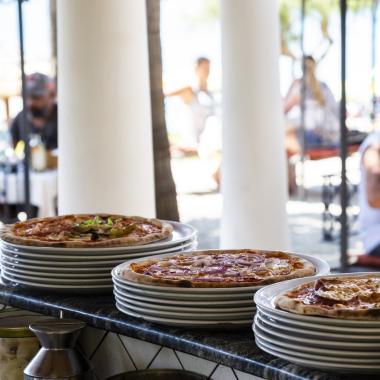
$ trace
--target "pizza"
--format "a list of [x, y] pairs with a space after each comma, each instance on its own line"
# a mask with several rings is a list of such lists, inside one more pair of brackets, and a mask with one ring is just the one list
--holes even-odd
[[262, 285], [284, 280], [312, 275], [316, 272], [314, 265], [308, 261], [296, 256], [282, 252], [275, 252], [255, 250], [206, 250], [175, 254], [157, 258], [150, 258], [128, 263], [121, 273], [122, 278], [134, 282], [166, 286], [203, 288], [212, 287], [233, 287]]
[[23, 245], [34, 246], [59, 247], [75, 248], [125, 246], [145, 244], [163, 239], [171, 236], [173, 228], [170, 224], [156, 219], [149, 219], [136, 216], [128, 216], [105, 214], [78, 214], [44, 218], [37, 218], [31, 219], [11, 225], [6, 226], [1, 236], [2, 240], [6, 242]]
[[380, 274], [374, 274], [351, 276], [323, 277], [311, 282], [300, 285], [289, 291], [277, 297], [275, 301], [278, 308], [294, 313], [301, 314], [322, 316], [334, 318], [359, 319], [368, 320], [380, 320]]

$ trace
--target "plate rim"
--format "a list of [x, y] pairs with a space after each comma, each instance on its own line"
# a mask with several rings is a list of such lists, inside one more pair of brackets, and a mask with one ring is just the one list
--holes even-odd
[[58, 278], [60, 279], [49, 278], [49, 281], [46, 281], [46, 278], [41, 279], [39, 278], [35, 278], [32, 276], [27, 276], [14, 274], [8, 270], [2, 268], [2, 273], [4, 273], [8, 275], [9, 276], [14, 276], [13, 281], [15, 282], [19, 282], [19, 280], [31, 281], [32, 282], [36, 281], [43, 284], [50, 285], [64, 285], [71, 282], [75, 284], [75, 285], [79, 285], [81, 284], [76, 284], [77, 282], [81, 283], [85, 283], [87, 282], [91, 285], [97, 283], [95, 282], [103, 283], [98, 285], [106, 285], [106, 283], [110, 283], [112, 287], [112, 285], [111, 278], [105, 278], [100, 280], [96, 279], [94, 280], [86, 278], [84, 279], [64, 279]]
[[[350, 350], [344, 351], [336, 349], [316, 347], [302, 346], [302, 349], [307, 352], [313, 352], [328, 351], [329, 354], [336, 355], [341, 355], [344, 353], [350, 357], [354, 358], [358, 356], [364, 356], [366, 357], [371, 356], [377, 358], [380, 362], [380, 352], [373, 351], [371, 352], [358, 350], [354, 351]], [[295, 344], [281, 341], [277, 341], [270, 337], [266, 336], [264, 332], [258, 331], [253, 324], [252, 328], [256, 337], [256, 335], [261, 335], [261, 338], [268, 341], [273, 344], [276, 344], [282, 347], [288, 348], [289, 347], [294, 348], [296, 351], [300, 346]]]
[[289, 280], [269, 285], [257, 291], [254, 296], [254, 303], [263, 309], [267, 309], [271, 311], [275, 314], [297, 320], [305, 321], [311, 323], [317, 323], [342, 326], [352, 325], [354, 327], [370, 327], [371, 325], [375, 327], [380, 327], [380, 321], [368, 320], [359, 320], [351, 319], [333, 318], [311, 315], [306, 315], [288, 312], [274, 307], [273, 303], [275, 298], [279, 295], [299, 285], [316, 280], [322, 277], [339, 277], [343, 276], [352, 277], [363, 275], [368, 275], [375, 274], [380, 277], [380, 272], [357, 272], [353, 273], [347, 273], [311, 276]]
[[133, 317], [143, 319], [149, 322], [165, 324], [169, 323], [171, 324], [173, 323], [178, 326], [203, 326], [208, 327], [212, 324], [212, 327], [216, 327], [221, 326], [219, 327], [232, 326], [242, 326], [248, 325], [253, 322], [249, 320], [242, 320], [220, 321], [204, 320], [206, 321], [198, 320], [200, 321], [194, 320], [186, 320], [172, 319], [153, 317], [140, 315], [140, 314], [122, 310], [119, 309], [120, 305], [116, 302], [116, 306], [120, 312], [124, 313]]
[[[227, 300], [216, 300], [216, 301], [205, 299], [207, 300], [192, 300], [174, 299], [166, 299], [160, 298], [159, 301], [160, 303], [169, 304], [173, 304], [177, 302], [185, 302], [185, 304], [190, 304], [192, 305], [202, 303], [209, 305], [210, 305], [210, 302], [215, 302], [215, 306], [225, 304], [225, 303], [233, 305], [234, 304], [238, 304], [238, 302], [243, 302], [243, 304], [249, 305], [253, 305], [255, 308], [255, 305], [251, 299], [249, 298], [241, 300], [233, 300], [235, 299]], [[136, 293], [132, 293], [132, 297], [130, 293], [129, 292], [128, 297], [133, 298], [139, 299], [143, 298], [147, 298], [147, 302], [151, 301], [152, 302], [158, 299], [137, 295]], [[114, 289], [117, 289], [120, 294], [120, 290], [118, 289], [119, 285], [114, 283]]]
[[299, 358], [295, 358], [289, 355], [270, 352], [272, 350], [263, 349], [258, 345], [260, 349], [270, 354], [280, 358], [296, 364], [305, 366], [313, 368], [322, 368], [340, 370], [371, 370], [380, 371], [380, 364], [376, 365], [349, 365], [346, 363], [343, 365], [321, 361], [313, 360], [308, 360]]
[[112, 285], [103, 285], [91, 286], [93, 285], [85, 286], [77, 285], [73, 286], [63, 285], [56, 286], [56, 285], [34, 283], [27, 281], [21, 280], [23, 281], [13, 281], [15, 280], [9, 278], [2, 272], [0, 276], [4, 278], [15, 285], [19, 284], [23, 285], [32, 286], [36, 288], [47, 289], [60, 290], [58, 289], [69, 290], [84, 290], [88, 289], [90, 290], [94, 290], [94, 291], [98, 289], [101, 290], [112, 290]]
[[380, 343], [367, 343], [347, 341], [345, 343], [344, 341], [326, 340], [327, 339], [322, 340], [312, 339], [299, 337], [295, 337], [291, 335], [286, 335], [281, 333], [269, 331], [266, 327], [261, 325], [260, 320], [258, 324], [256, 315], [253, 323], [260, 329], [267, 334], [275, 336], [281, 339], [285, 339], [289, 340], [293, 342], [297, 342], [300, 344], [307, 344], [311, 346], [317, 345], [321, 345], [321, 347], [341, 347], [339, 348], [347, 347], [348, 342], [351, 347], [359, 348], [364, 350], [375, 349], [380, 350]]
[[[339, 357], [332, 356], [318, 355], [314, 355], [322, 358], [320, 359], [323, 360], [329, 361], [329, 359], [333, 358], [335, 360], [330, 360], [330, 361], [335, 362], [352, 362], [354, 358]], [[286, 348], [278, 346], [278, 348], [273, 344], [265, 342], [266, 341], [261, 341], [261, 338], [257, 337], [255, 337], [255, 342], [260, 341], [261, 344], [265, 346], [274, 346], [273, 351], [278, 351], [280, 352], [285, 350], [286, 352]], [[369, 364], [372, 362], [376, 362], [380, 365], [380, 360], [377, 358], [370, 359], [362, 358], [355, 358], [355, 361], [359, 360], [361, 361], [365, 361], [367, 360]], [[301, 351], [294, 351], [294, 356], [297, 356], [302, 357], [302, 355], [308, 355], [308, 354]]]
[[332, 331], [339, 331], [343, 333], [354, 333], [358, 334], [367, 333], [380, 333], [380, 328], [372, 327], [362, 327], [340, 326], [324, 324], [310, 323], [293, 319], [285, 319], [282, 315], [278, 315], [267, 309], [262, 309], [262, 306], [257, 306], [257, 310], [263, 314], [268, 315], [272, 318], [277, 319], [285, 323], [287, 323], [293, 326], [302, 326], [309, 329], [313, 329], [319, 331], [331, 332]]
[[278, 326], [272, 322], [265, 320], [265, 314], [263, 315], [258, 309], [256, 313], [258, 319], [263, 323], [265, 323], [275, 329], [289, 331], [289, 333], [304, 334], [313, 337], [318, 337], [322, 339], [328, 338], [329, 336], [333, 338], [339, 339], [339, 338], [346, 342], [351, 340], [355, 341], [355, 342], [359, 340], [368, 341], [378, 340], [380, 345], [380, 333], [376, 338], [376, 335], [360, 335], [362, 334], [351, 336], [353, 335], [347, 336], [348, 332], [346, 332], [339, 334], [334, 333], [330, 331], [330, 332], [313, 331], [309, 329], [305, 330], [305, 329], [301, 330], [293, 327], [283, 326]]
[[[151, 310], [148, 308], [144, 308], [132, 305], [129, 304], [129, 303], [119, 299], [116, 296], [116, 302], [120, 303], [121, 305], [135, 310], [140, 313], [149, 315], [149, 313], [158, 314], [162, 313], [164, 315], [170, 316], [170, 315], [174, 316], [178, 316], [178, 319], [184, 319], [182, 317], [186, 318], [188, 316], [193, 316], [196, 318], [188, 318], [197, 320], [199, 315], [196, 313], [192, 314], [187, 312], [180, 313], [182, 312], [168, 311], [168, 312], [156, 310]], [[203, 313], [200, 315], [208, 320], [213, 320], [213, 318], [222, 317], [219, 313]], [[253, 321], [254, 312], [247, 312], [243, 313], [223, 313], [225, 314], [229, 314], [228, 317], [237, 317], [241, 315], [251, 315]]]
[[[1, 252], [9, 257], [11, 256], [18, 260], [18, 256], [29, 259], [32, 258], [37, 262], [52, 259], [56, 259], [56, 261], [70, 261], [66, 259], [80, 262], [85, 261], [108, 260], [114, 259], [115, 260], [125, 260], [144, 257], [152, 255], [160, 254], [161, 250], [150, 251], [130, 252], [126, 252], [117, 254], [101, 255], [91, 255], [83, 256], [74, 254], [62, 255], [55, 254], [49, 253], [23, 252], [15, 252], [6, 248], [1, 247]], [[182, 252], [188, 249], [191, 249], [194, 244], [194, 241], [190, 241], [185, 243], [170, 247], [162, 250], [162, 254], [165, 253], [178, 252]], [[90, 252], [90, 249], [87, 250]]]
[[[125, 280], [118, 274], [124, 267], [129, 265], [132, 262], [137, 262], [145, 260], [147, 259], [145, 258], [134, 260], [129, 260], [115, 267], [112, 271], [112, 276], [124, 282], [136, 287], [148, 289], [157, 289], [157, 291], [166, 292], [183, 292], [194, 293], [194, 291], [198, 293], [226, 293], [255, 292], [266, 286], [264, 285], [218, 288], [186, 288], [170, 286], [162, 286], [143, 284]], [[320, 267], [318, 273], [330, 273], [330, 266], [326, 261], [309, 255], [284, 252], [284, 253], [305, 259], [314, 264], [317, 270], [319, 269], [315, 263], [319, 263]], [[156, 255], [155, 258], [164, 258], [174, 256], [179, 253], [166, 253], [168, 254]], [[193, 254], [195, 252], [214, 251], [216, 250], [197, 250], [189, 252], [189, 254]]]
[[215, 297], [221, 299], [225, 298], [232, 299], [248, 299], [252, 300], [252, 295], [250, 292], [242, 293], [189, 293], [167, 292], [155, 291], [148, 289], [143, 289], [135, 287], [132, 287], [128, 284], [118, 282], [118, 279], [113, 278], [113, 282], [117, 285], [121, 287], [127, 287], [132, 288], [132, 291], [140, 292], [150, 292], [155, 293], [155, 296], [161, 297], [166, 298], [164, 297], [177, 298], [177, 297], [184, 298], [188, 298], [192, 297], [196, 299], [199, 297], [203, 297], [209, 299], [215, 299]]
[[[115, 251], [123, 249], [126, 250], [134, 250], [139, 249], [146, 250], [147, 245], [151, 248], [156, 247], [169, 246], [176, 243], [180, 243], [185, 240], [191, 240], [189, 239], [197, 236], [197, 230], [190, 224], [173, 221], [169, 221], [160, 219], [161, 222], [168, 223], [172, 225], [173, 229], [182, 227], [187, 228], [191, 231], [187, 236], [180, 238], [176, 240], [170, 240], [164, 239], [149, 243], [145, 244], [125, 246], [123, 247], [108, 247], [91, 248], [90, 250], [93, 252], [102, 252], [102, 250], [110, 250], [110, 248]], [[60, 252], [68, 252], [69, 249], [73, 252], [77, 251], [81, 252], [81, 250], [87, 251], [90, 248], [75, 248], [53, 247], [42, 247], [22, 245], [11, 243], [1, 240], [1, 244], [5, 243], [7, 245], [13, 246], [17, 249], [28, 249], [38, 251], [49, 250], [53, 250], [57, 252], [63, 250]]]
[[[88, 272], [84, 273], [50, 273], [51, 274], [55, 274], [63, 277], [75, 279], [76, 278], [83, 278], [81, 279], [87, 278], [91, 279], [92, 278], [96, 278], [98, 273], [98, 277], [105, 276], [109, 277], [111, 279], [110, 273], [111, 269], [108, 271], [89, 273]], [[49, 274], [49, 272], [30, 271], [22, 269], [17, 268], [19, 267], [13, 268], [9, 268], [10, 263], [5, 264], [2, 261], [1, 266], [17, 274], [33, 275], [37, 275], [41, 277], [48, 277], [52, 278]]]
[[[36, 266], [32, 264], [29, 266], [21, 263], [17, 263], [18, 266], [34, 269], [32, 268], [36, 267], [40, 268], [40, 271], [52, 271], [60, 273], [66, 270], [82, 272], [99, 272], [98, 268], [103, 268], [101, 267], [86, 268], [68, 267], [60, 266], [56, 267], [44, 266]], [[114, 266], [110, 266], [105, 268], [109, 269], [110, 274], [113, 267]], [[7, 261], [8, 266], [9, 265], [16, 265], [11, 263]]]
[[[167, 311], [170, 312], [172, 307], [174, 310], [171, 311], [183, 312], [183, 313], [190, 312], [198, 313], [203, 314], [209, 311], [209, 312], [213, 314], [222, 313], [234, 313], [234, 310], [236, 310], [236, 314], [241, 313], [255, 313], [257, 309], [253, 306], [249, 307], [237, 307], [227, 308], [211, 307], [207, 308], [193, 307], [186, 307], [179, 305], [165, 305], [156, 304], [145, 302], [139, 300], [131, 299], [117, 292], [114, 287], [114, 292], [115, 298], [125, 302], [129, 303], [138, 307], [142, 307], [146, 306], [155, 310], [160, 311], [160, 308], [167, 307], [161, 311]], [[245, 310], [239, 310], [241, 309], [247, 309]], [[231, 311], [227, 310], [230, 309]]]

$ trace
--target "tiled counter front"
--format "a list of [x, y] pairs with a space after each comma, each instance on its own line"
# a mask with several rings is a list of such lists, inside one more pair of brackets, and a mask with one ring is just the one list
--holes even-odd
[[103, 380], [112, 375], [128, 371], [140, 369], [153, 369], [158, 368], [183, 369], [202, 374], [214, 380], [257, 380], [262, 378], [204, 359], [162, 346], [137, 339], [99, 329], [87, 327], [82, 334], [79, 341], [79, 346], [92, 363], [96, 374], [99, 380]]
[[114, 374], [137, 369], [150, 368], [171, 368], [184, 369], [203, 374], [214, 380], [250, 380], [259, 379], [282, 380], [341, 380], [345, 379], [356, 380], [366, 380], [379, 378], [368, 376], [357, 376], [329, 373], [297, 366], [262, 352], [255, 344], [252, 329], [213, 331], [177, 328], [153, 324], [124, 315], [115, 308], [115, 302], [112, 294], [80, 296], [72, 295], [48, 294], [6, 286], [0, 283], [0, 303], [23, 309], [57, 317], [61, 316], [85, 321], [88, 325], [80, 339], [79, 344], [84, 353], [89, 357], [94, 366], [98, 380], [102, 380]]

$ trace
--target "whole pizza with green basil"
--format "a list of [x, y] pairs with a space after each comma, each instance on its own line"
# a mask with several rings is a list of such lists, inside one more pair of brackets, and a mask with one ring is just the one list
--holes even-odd
[[31, 219], [11, 225], [7, 225], [3, 231], [1, 238], [6, 242], [21, 245], [55, 247], [80, 248], [93, 247], [110, 247], [136, 245], [145, 244], [164, 239], [171, 236], [173, 228], [171, 224], [155, 219], [151, 219], [135, 216], [129, 216], [106, 214], [73, 214], [54, 217]]

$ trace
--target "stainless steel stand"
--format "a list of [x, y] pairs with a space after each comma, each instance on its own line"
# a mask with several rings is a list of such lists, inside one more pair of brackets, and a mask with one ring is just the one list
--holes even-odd
[[24, 370], [24, 380], [49, 380], [53, 379], [58, 380], [93, 380], [93, 371], [90, 363], [79, 351], [75, 349], [76, 342], [81, 330], [85, 327], [85, 323], [73, 320], [65, 319], [49, 320], [31, 324], [30, 329], [38, 338], [42, 346], [38, 353]]

